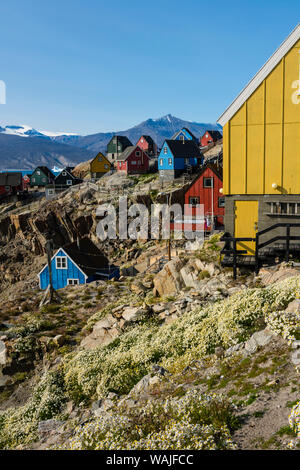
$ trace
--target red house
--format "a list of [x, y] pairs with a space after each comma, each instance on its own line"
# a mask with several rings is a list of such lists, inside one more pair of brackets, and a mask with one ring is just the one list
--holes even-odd
[[154, 156], [157, 155], [157, 146], [153, 139], [152, 140], [151, 136], [146, 135], [142, 135], [138, 141], [136, 145], [140, 147], [143, 150], [150, 156]]
[[202, 148], [203, 147], [210, 145], [208, 144], [214, 143], [222, 139], [223, 137], [221, 133], [219, 131], [215, 130], [207, 130], [202, 137], [200, 143]]
[[3, 172], [5, 173], [0, 173], [0, 197], [3, 197], [18, 193], [18, 192], [23, 190], [23, 188], [22, 173], [18, 172]]
[[222, 170], [215, 165], [209, 163], [205, 165], [186, 191], [184, 198], [185, 198], [184, 203], [191, 208], [192, 216], [196, 214], [196, 205], [200, 204], [204, 204], [204, 227], [205, 231], [211, 231], [212, 227], [216, 229], [220, 229], [224, 226], [225, 203], [225, 199], [220, 191], [223, 187], [223, 183]]
[[117, 171], [122, 171], [128, 174], [140, 174], [147, 173], [149, 169], [149, 158], [148, 154], [137, 145], [135, 146], [131, 146], [126, 148], [124, 152], [119, 156], [116, 163]]

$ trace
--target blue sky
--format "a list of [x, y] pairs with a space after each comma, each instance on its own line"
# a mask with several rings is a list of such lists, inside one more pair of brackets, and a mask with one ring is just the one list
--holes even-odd
[[214, 122], [296, 25], [300, 20], [298, 0], [283, 1], [279, 0], [233, 0], [209, 2], [200, 0], [109, 0], [41, 0], [11, 0], [1, 4], [0, 51], [0, 79], [7, 83], [7, 105], [0, 105], [0, 124], [27, 124], [42, 130], [74, 132], [84, 134], [95, 132], [126, 129], [150, 117], [155, 118], [169, 113], [184, 119], [201, 122]]

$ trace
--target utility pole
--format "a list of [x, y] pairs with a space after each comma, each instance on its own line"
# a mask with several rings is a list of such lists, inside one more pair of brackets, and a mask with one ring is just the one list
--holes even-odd
[[[45, 248], [47, 255], [47, 259], [49, 278], [49, 284], [44, 296], [40, 303], [40, 307], [41, 307], [45, 304], [49, 303], [51, 304], [55, 302], [61, 302], [61, 298], [57, 292], [53, 287], [52, 272], [52, 266], [51, 262], [52, 260], [52, 256], [53, 240], [48, 238], [47, 238], [45, 246]], [[49, 293], [49, 298], [50, 299], [46, 300], [48, 295]]]

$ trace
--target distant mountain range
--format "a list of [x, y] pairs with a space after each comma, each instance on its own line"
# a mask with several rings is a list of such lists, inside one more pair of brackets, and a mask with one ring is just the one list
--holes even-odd
[[185, 121], [175, 117], [169, 114], [158, 119], [149, 119], [125, 131], [102, 133], [84, 136], [66, 133], [56, 133], [45, 131], [36, 130], [28, 126], [11, 126], [0, 127], [0, 169], [19, 168], [25, 168], [32, 169], [39, 165], [44, 165], [52, 168], [53, 165], [63, 166], [76, 164], [89, 159], [96, 155], [100, 151], [105, 152], [107, 144], [113, 136], [117, 134], [127, 136], [134, 145], [142, 134], [149, 135], [154, 139], [158, 146], [162, 145], [164, 140], [171, 137], [183, 127], [187, 127], [198, 138], [203, 135], [207, 129], [214, 129], [223, 130], [220, 126], [216, 124], [200, 123]]

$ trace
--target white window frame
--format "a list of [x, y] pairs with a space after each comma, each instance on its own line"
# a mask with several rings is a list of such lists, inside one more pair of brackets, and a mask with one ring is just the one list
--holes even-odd
[[163, 166], [163, 158], [160, 158], [160, 166]]
[[[58, 256], [54, 259], [56, 260], [56, 269], [61, 270], [63, 270], [68, 269], [67, 262], [67, 257], [65, 256]], [[63, 266], [63, 261], [65, 261], [65, 266]]]
[[66, 180], [66, 185], [71, 186], [72, 184], [72, 180]]
[[66, 176], [67, 175], [66, 171], [63, 171], [62, 174], [62, 176]]
[[173, 162], [172, 159], [173, 158], [168, 158], [168, 165], [171, 166]]
[[164, 147], [164, 154], [167, 154], [168, 152], [168, 148], [166, 147]]
[[140, 157], [141, 153], [140, 151], [136, 151], [135, 154], [136, 157]]
[[[214, 188], [214, 178], [212, 177], [205, 177], [203, 180], [203, 187], [206, 188]], [[208, 185], [206, 184], [206, 180], [210, 180], [211, 181], [211, 185]]]
[[79, 279], [68, 278], [67, 281], [67, 285], [70, 286], [79, 285]]
[[54, 189], [48, 189], [48, 195], [54, 195], [55, 193]]

